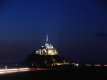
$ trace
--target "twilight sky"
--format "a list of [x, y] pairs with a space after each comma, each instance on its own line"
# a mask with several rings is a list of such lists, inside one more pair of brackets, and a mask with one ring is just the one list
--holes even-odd
[[52, 44], [56, 47], [59, 52], [59, 54], [78, 62], [86, 62], [107, 63], [107, 1], [105, 0], [0, 0], [0, 63], [9, 63], [13, 62], [22, 61], [35, 49], [35, 50], [39, 48], [45, 42], [45, 38], [46, 34], [49, 34], [49, 39]]

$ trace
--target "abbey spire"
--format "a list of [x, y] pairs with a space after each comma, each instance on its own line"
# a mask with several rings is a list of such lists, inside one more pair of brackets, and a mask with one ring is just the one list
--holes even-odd
[[48, 43], [48, 33], [46, 36], [46, 43]]

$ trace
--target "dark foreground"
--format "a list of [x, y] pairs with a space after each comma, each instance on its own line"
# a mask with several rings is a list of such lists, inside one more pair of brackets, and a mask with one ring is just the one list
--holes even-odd
[[107, 68], [103, 67], [93, 67], [81, 68], [77, 67], [77, 68], [62, 69], [61, 68], [56, 70], [41, 71], [31, 72], [16, 73], [12, 74], [0, 75], [0, 80], [107, 80]]

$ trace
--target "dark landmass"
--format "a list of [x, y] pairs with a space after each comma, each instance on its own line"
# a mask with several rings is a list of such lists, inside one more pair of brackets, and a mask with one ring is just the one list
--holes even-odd
[[28, 58], [21, 64], [29, 67], [43, 67], [52, 66], [53, 63], [61, 63], [65, 62], [68, 63], [66, 62], [72, 63], [73, 61], [68, 60], [61, 56], [57, 55], [43, 55], [35, 54], [35, 52], [34, 52], [28, 56]]

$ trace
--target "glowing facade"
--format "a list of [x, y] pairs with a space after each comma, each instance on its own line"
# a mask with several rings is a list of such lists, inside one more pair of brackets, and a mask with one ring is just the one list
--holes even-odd
[[58, 54], [57, 50], [53, 47], [53, 45], [48, 42], [48, 34], [46, 37], [46, 41], [44, 46], [42, 46], [38, 51], [37, 49], [36, 54], [43, 55], [57, 55]]

